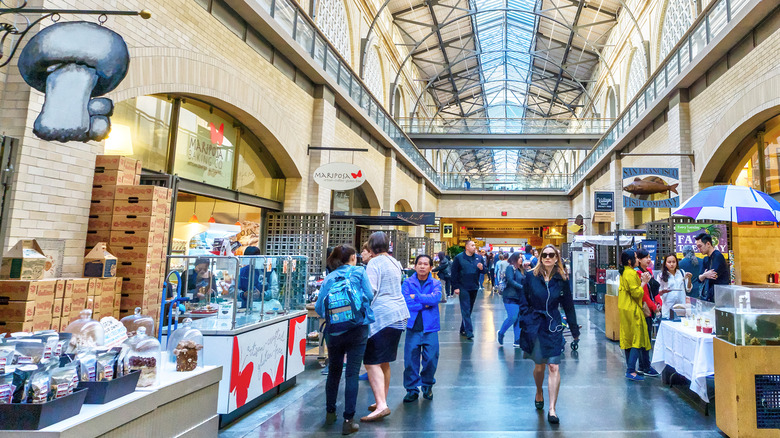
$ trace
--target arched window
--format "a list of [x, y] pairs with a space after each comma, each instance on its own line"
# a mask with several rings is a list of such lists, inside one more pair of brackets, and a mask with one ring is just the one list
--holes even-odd
[[679, 42], [681, 38], [691, 25], [693, 21], [692, 11], [688, 0], [669, 0], [664, 14], [664, 18], [661, 30], [659, 59], [659, 63], [668, 55], [673, 47]]
[[615, 119], [618, 114], [618, 109], [616, 95], [613, 88], [609, 87], [607, 95], [607, 101], [606, 114], [608, 119]]
[[626, 102], [630, 102], [646, 81], [647, 79], [643, 50], [637, 48], [632, 55], [631, 60], [626, 88]]
[[345, 6], [343, 0], [320, 0], [316, 20], [317, 25], [335, 47], [339, 53], [344, 58], [351, 64], [351, 53], [348, 24]]
[[384, 105], [384, 86], [381, 68], [379, 49], [374, 45], [368, 52], [365, 60], [364, 73], [364, 77], [363, 79], [369, 91]]

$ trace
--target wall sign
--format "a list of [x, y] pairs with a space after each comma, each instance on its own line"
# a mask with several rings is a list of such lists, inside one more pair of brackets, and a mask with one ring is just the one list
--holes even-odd
[[[630, 168], [623, 168], [623, 190], [633, 195], [635, 197], [623, 196], [623, 208], [674, 208], [679, 207], [679, 198], [677, 190], [679, 183], [679, 168]], [[668, 193], [669, 197], [665, 199], [650, 199], [651, 195]]]
[[594, 204], [596, 212], [614, 212], [614, 192], [595, 191], [595, 197]]
[[442, 232], [442, 238], [453, 238], [453, 224], [449, 223], [451, 224], [444, 223], [443, 225]]
[[702, 258], [705, 256], [699, 252], [695, 242], [695, 237], [703, 231], [712, 236], [713, 246], [722, 253], [724, 257], [728, 259], [729, 255], [727, 228], [725, 224], [700, 224], [675, 224], [675, 249], [678, 258], [682, 258], [685, 247], [692, 246], [695, 253], [698, 258]]
[[337, 162], [332, 162], [324, 165], [315, 170], [313, 176], [316, 183], [325, 188], [333, 190], [350, 190], [358, 187], [365, 182], [365, 176], [360, 167], [351, 163]]
[[650, 270], [655, 271], [655, 265], [657, 258], [657, 249], [658, 245], [656, 240], [643, 240], [640, 244], [641, 248], [647, 250], [651, 259]]
[[413, 223], [417, 225], [435, 225], [435, 212], [390, 212], [391, 217], [397, 217], [408, 221]]
[[437, 225], [425, 225], [425, 233], [433, 233], [437, 234], [440, 233], [440, 227]]

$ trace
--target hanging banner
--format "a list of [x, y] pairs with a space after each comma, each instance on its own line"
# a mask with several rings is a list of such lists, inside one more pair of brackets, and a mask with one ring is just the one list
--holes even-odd
[[[679, 168], [653, 168], [647, 167], [637, 168], [627, 167], [622, 169], [623, 185], [623, 190], [633, 195], [633, 197], [623, 195], [623, 208], [674, 208], [679, 207], [679, 198], [677, 190], [679, 183]], [[669, 193], [667, 198], [657, 199], [665, 193]]]
[[357, 188], [365, 182], [365, 176], [359, 166], [350, 163], [334, 162], [321, 166], [314, 171], [313, 177], [315, 181], [321, 186], [328, 189], [342, 191]]
[[655, 266], [657, 258], [657, 240], [644, 240], [640, 243], [640, 247], [648, 251], [651, 258], [650, 270], [655, 271]]
[[413, 223], [417, 225], [435, 225], [435, 212], [390, 212], [391, 217], [397, 217], [408, 221]]
[[675, 249], [678, 258], [682, 258], [685, 247], [692, 246], [696, 256], [701, 259], [705, 256], [699, 252], [696, 246], [695, 237], [704, 231], [712, 236], [713, 246], [722, 253], [725, 258], [729, 258], [728, 238], [727, 233], [728, 227], [724, 224], [702, 224], [675, 224]]
[[614, 212], [614, 192], [595, 191], [594, 206], [596, 212]]

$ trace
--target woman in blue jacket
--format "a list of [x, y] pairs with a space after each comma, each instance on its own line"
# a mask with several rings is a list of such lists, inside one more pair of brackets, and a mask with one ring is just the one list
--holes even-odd
[[428, 400], [433, 399], [432, 387], [435, 382], [434, 375], [437, 367], [439, 354], [438, 332], [440, 328], [440, 321], [438, 304], [441, 299], [441, 283], [430, 275], [432, 261], [430, 256], [422, 254], [415, 257], [415, 275], [406, 279], [401, 287], [410, 315], [408, 319], [404, 349], [404, 386], [408, 393], [402, 401], [409, 403], [418, 400], [418, 387], [422, 387], [423, 397]]
[[514, 335], [513, 347], [519, 347], [520, 334], [521, 330], [520, 323], [520, 315], [521, 297], [524, 293], [523, 288], [524, 288], [525, 272], [520, 261], [521, 256], [519, 252], [514, 252], [509, 258], [507, 267], [505, 271], [505, 287], [501, 293], [503, 302], [507, 312], [507, 316], [497, 334], [498, 344], [503, 345], [504, 336], [510, 327], [513, 327]]
[[546, 245], [540, 254], [540, 261], [533, 270], [525, 274], [525, 300], [521, 305], [524, 326], [521, 335], [521, 346], [524, 351], [524, 357], [533, 359], [536, 364], [533, 373], [537, 389], [535, 397], [535, 409], [542, 410], [544, 406], [543, 391], [544, 370], [546, 364], [549, 373], [548, 382], [548, 392], [550, 400], [550, 407], [547, 419], [552, 424], [560, 423], [555, 409], [560, 383], [559, 366], [564, 349], [563, 326], [559, 306], [563, 306], [572, 335], [577, 343], [580, 332], [577, 322], [569, 280], [558, 250], [552, 245]]
[[330, 272], [323, 282], [315, 308], [319, 316], [327, 319], [325, 299], [333, 290], [340, 289], [344, 278], [349, 281], [353, 290], [361, 295], [361, 307], [364, 311], [363, 324], [345, 332], [331, 332], [326, 325], [325, 340], [327, 345], [330, 365], [326, 383], [326, 424], [333, 424], [337, 420], [336, 403], [344, 358], [346, 354], [345, 398], [344, 421], [341, 434], [347, 435], [358, 431], [359, 427], [353, 420], [355, 414], [359, 372], [368, 339], [368, 325], [375, 320], [370, 306], [373, 296], [371, 284], [364, 268], [356, 266], [356, 250], [347, 244], [333, 249], [326, 262]]

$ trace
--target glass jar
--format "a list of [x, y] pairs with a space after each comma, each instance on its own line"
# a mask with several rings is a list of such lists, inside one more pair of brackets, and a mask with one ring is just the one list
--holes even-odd
[[122, 318], [120, 322], [124, 325], [127, 330], [127, 337], [134, 337], [138, 328], [142, 326], [146, 328], [146, 333], [152, 335], [155, 333], [155, 326], [153, 317], [141, 315], [141, 307], [135, 307], [134, 314]]
[[167, 343], [168, 360], [175, 364], [175, 368], [177, 372], [191, 371], [203, 366], [203, 355], [201, 351], [203, 348], [203, 334], [197, 329], [192, 327], [192, 319], [186, 318], [178, 329], [174, 331]]
[[104, 331], [103, 327], [98, 321], [91, 319], [92, 314], [92, 310], [88, 309], [84, 309], [79, 314], [79, 319], [73, 322], [66, 327], [65, 331], [72, 334], [66, 353], [75, 353], [82, 348], [94, 348], [104, 345]]
[[158, 381], [161, 361], [160, 360], [160, 344], [157, 339], [146, 334], [146, 328], [142, 326], [138, 328], [132, 343], [125, 344], [129, 350], [124, 357], [124, 367], [127, 373], [137, 370], [141, 372], [138, 382], [137, 387], [147, 387], [156, 385]]

